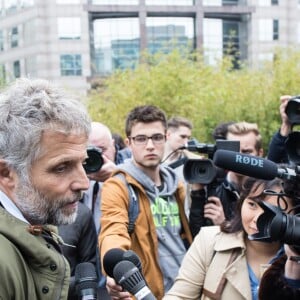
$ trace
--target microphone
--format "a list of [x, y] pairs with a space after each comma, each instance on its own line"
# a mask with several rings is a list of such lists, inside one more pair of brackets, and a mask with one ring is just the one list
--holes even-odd
[[92, 263], [88, 262], [86, 262], [78, 264], [75, 270], [75, 285], [77, 294], [80, 300], [97, 300], [97, 291], [98, 281], [96, 273], [95, 267]]
[[141, 261], [138, 255], [132, 250], [128, 250], [124, 252], [123, 256], [123, 260], [129, 261], [133, 263], [138, 269], [143, 276], [142, 266]]
[[297, 177], [296, 173], [293, 169], [285, 168], [278, 168], [277, 164], [269, 160], [259, 157], [250, 155], [242, 154], [241, 153], [227, 150], [216, 150], [213, 160], [215, 165], [224, 169], [230, 170], [237, 173], [255, 178], [267, 180], [271, 180], [277, 177], [285, 179], [293, 179]]
[[142, 274], [138, 269], [133, 263], [129, 261], [123, 260], [118, 263], [114, 268], [113, 272], [113, 276], [117, 283], [123, 287], [126, 290], [136, 297], [137, 300], [154, 300], [156, 299], [150, 290], [147, 286]]
[[142, 265], [139, 257], [133, 250], [129, 250], [125, 251], [119, 248], [113, 248], [108, 251], [105, 254], [103, 258], [103, 263], [104, 269], [108, 276], [113, 277], [113, 272], [115, 265], [121, 261], [129, 261], [131, 262], [137, 267], [141, 274], [143, 274], [142, 267]]
[[108, 276], [113, 277], [113, 270], [117, 263], [118, 263], [123, 260], [123, 255], [125, 251], [119, 248], [112, 248], [106, 252], [103, 258], [103, 266], [105, 271]]

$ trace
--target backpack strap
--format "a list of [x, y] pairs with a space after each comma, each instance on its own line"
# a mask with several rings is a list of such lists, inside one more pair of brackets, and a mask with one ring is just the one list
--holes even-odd
[[135, 222], [139, 214], [139, 203], [138, 198], [135, 191], [133, 186], [130, 183], [129, 184], [125, 178], [124, 174], [120, 173], [117, 174], [113, 176], [121, 179], [123, 183], [127, 186], [129, 198], [128, 215], [128, 221], [129, 219], [128, 226], [128, 233], [131, 235], [134, 231], [135, 226]]

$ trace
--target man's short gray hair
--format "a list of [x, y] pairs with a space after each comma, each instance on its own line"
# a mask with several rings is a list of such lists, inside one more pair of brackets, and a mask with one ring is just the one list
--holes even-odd
[[38, 79], [31, 80], [24, 78], [15, 82], [0, 94], [0, 158], [4, 159], [9, 166], [16, 170], [19, 176], [27, 176], [31, 164], [38, 158], [40, 151], [40, 145], [42, 134], [45, 130], [55, 130], [67, 135], [71, 133], [75, 134], [88, 136], [90, 132], [90, 119], [85, 107], [79, 100], [69, 96], [63, 91], [46, 80]]

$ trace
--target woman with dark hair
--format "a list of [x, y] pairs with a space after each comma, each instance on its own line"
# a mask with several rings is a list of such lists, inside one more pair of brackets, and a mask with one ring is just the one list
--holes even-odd
[[258, 292], [260, 280], [265, 269], [277, 258], [284, 254], [284, 250], [283, 245], [279, 242], [274, 242], [270, 243], [259, 241], [255, 241], [248, 238], [251, 235], [258, 233], [258, 229], [256, 224], [258, 217], [264, 212], [259, 203], [262, 201], [278, 206], [283, 210], [288, 210], [292, 207], [291, 199], [284, 196], [281, 180], [277, 179], [269, 181], [248, 178], [241, 193], [240, 202], [238, 206], [238, 211], [230, 222], [224, 222], [221, 227], [217, 226], [202, 227], [184, 258], [177, 277], [172, 287], [165, 296], [164, 300], [173, 299], [228, 299], [232, 300], [239, 299], [258, 299]]

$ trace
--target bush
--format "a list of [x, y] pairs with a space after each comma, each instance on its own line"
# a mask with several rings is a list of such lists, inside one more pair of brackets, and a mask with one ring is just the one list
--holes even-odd
[[272, 135], [280, 127], [279, 104], [280, 95], [287, 94], [294, 95], [299, 93], [300, 86], [299, 65], [300, 52], [289, 49], [278, 49], [273, 62], [263, 64], [259, 69], [252, 69], [246, 66], [242, 66], [237, 70], [233, 70], [230, 58], [226, 57], [215, 66], [209, 66], [203, 63], [203, 59], [199, 53], [180, 53], [176, 50], [169, 54], [143, 55], [142, 62], [135, 70], [118, 71], [101, 82], [100, 88], [91, 91], [88, 98], [88, 109], [93, 120], [102, 122], [109, 126], [113, 132], [118, 132], [124, 135], [124, 124], [127, 113], [136, 105], [149, 104], [157, 105], [165, 111], [168, 118], [177, 115], [189, 118], [194, 124], [193, 136], [202, 142], [208, 143], [213, 141], [211, 134], [213, 129], [218, 123], [228, 121], [241, 121], [256, 122], [262, 133], [265, 151]]

